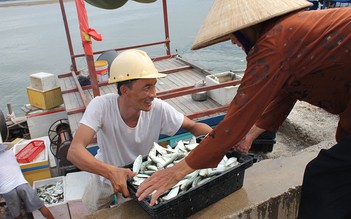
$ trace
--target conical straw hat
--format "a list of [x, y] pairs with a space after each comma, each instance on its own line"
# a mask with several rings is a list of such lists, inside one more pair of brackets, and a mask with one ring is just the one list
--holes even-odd
[[192, 48], [194, 50], [218, 43], [229, 39], [228, 34], [262, 22], [278, 16], [286, 14], [293, 11], [298, 10], [312, 6], [312, 4], [305, 0], [215, 0], [213, 5], [200, 29]]

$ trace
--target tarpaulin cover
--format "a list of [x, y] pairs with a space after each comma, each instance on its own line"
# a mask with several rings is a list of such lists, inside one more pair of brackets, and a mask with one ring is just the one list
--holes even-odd
[[106, 9], [116, 9], [123, 6], [128, 0], [84, 0], [88, 3], [96, 7]]
[[[116, 9], [123, 6], [128, 0], [84, 0], [88, 3], [96, 7], [97, 7], [105, 9]], [[133, 0], [133, 1], [141, 3], [151, 3], [157, 1], [155, 0]]]

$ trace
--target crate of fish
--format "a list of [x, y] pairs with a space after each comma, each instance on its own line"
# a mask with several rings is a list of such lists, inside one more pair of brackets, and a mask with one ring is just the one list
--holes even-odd
[[245, 170], [253, 165], [253, 157], [249, 156], [236, 151], [230, 151], [221, 161], [216, 168], [212, 168], [197, 170], [187, 176], [167, 192], [160, 196], [157, 202], [154, 206], [150, 206], [150, 196], [139, 202], [136, 195], [138, 187], [144, 179], [148, 177], [154, 172], [162, 168], [166, 168], [184, 158], [198, 143], [191, 140], [187, 143], [180, 140], [175, 148], [167, 147], [163, 147], [155, 143], [148, 156], [144, 157], [139, 156], [133, 163], [126, 166], [138, 174], [132, 179], [128, 179], [127, 184], [129, 190], [132, 198], [153, 218], [185, 218], [214, 203], [234, 192], [240, 189], [243, 185], [244, 176]]
[[45, 206], [49, 207], [67, 203], [66, 202], [65, 193], [65, 178], [62, 176], [58, 177], [55, 177], [47, 179], [34, 181], [33, 184], [33, 188], [36, 192], [38, 195], [40, 199], [44, 201]]

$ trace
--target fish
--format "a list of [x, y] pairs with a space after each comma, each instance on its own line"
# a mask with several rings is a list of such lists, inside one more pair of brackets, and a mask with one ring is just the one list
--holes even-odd
[[[163, 169], [170, 167], [184, 159], [198, 144], [193, 136], [190, 140], [186, 141], [181, 140], [177, 142], [176, 146], [173, 148], [168, 145], [164, 147], [155, 142], [149, 152], [145, 160], [142, 159], [142, 155], [139, 155], [133, 163], [133, 172], [138, 173], [133, 179], [132, 184], [137, 187], [147, 178], [157, 171]], [[233, 167], [240, 164], [235, 157], [230, 157], [224, 156], [217, 166], [216, 168], [208, 168], [194, 171], [187, 175], [169, 190], [164, 192], [158, 199], [156, 203], [161, 203], [172, 199], [194, 187], [200, 186], [208, 182], [216, 176]]]
[[173, 187], [167, 194], [168, 195], [163, 196], [160, 198], [162, 202], [163, 201], [167, 201], [177, 196], [177, 195], [179, 191], [179, 186], [175, 186], [177, 187]]
[[36, 188], [36, 190], [37, 194], [42, 201], [44, 201], [44, 204], [54, 204], [59, 203], [64, 201], [64, 193], [63, 182], [61, 181], [59, 181], [55, 183], [48, 183], [39, 187]]
[[134, 171], [132, 172], [139, 173], [140, 169], [142, 165], [142, 161], [143, 159], [142, 155], [138, 155], [138, 156], [135, 160], [133, 164], [132, 170]]

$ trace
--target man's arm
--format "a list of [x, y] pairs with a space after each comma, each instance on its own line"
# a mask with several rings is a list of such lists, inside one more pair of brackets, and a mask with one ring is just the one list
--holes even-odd
[[72, 163], [80, 169], [83, 170], [100, 175], [110, 180], [115, 190], [113, 191], [123, 193], [124, 196], [129, 197], [129, 192], [126, 185], [126, 181], [128, 177], [132, 177], [136, 174], [129, 169], [119, 168], [114, 166], [103, 162], [96, 159], [86, 148], [93, 138], [95, 134], [94, 130], [84, 124], [80, 125], [75, 134], [69, 149], [67, 157]]
[[203, 135], [207, 135], [208, 133], [212, 131], [212, 128], [208, 125], [204, 123], [196, 122], [188, 118], [189, 117], [184, 116], [184, 120], [182, 126], [180, 127], [190, 132], [195, 136]]

